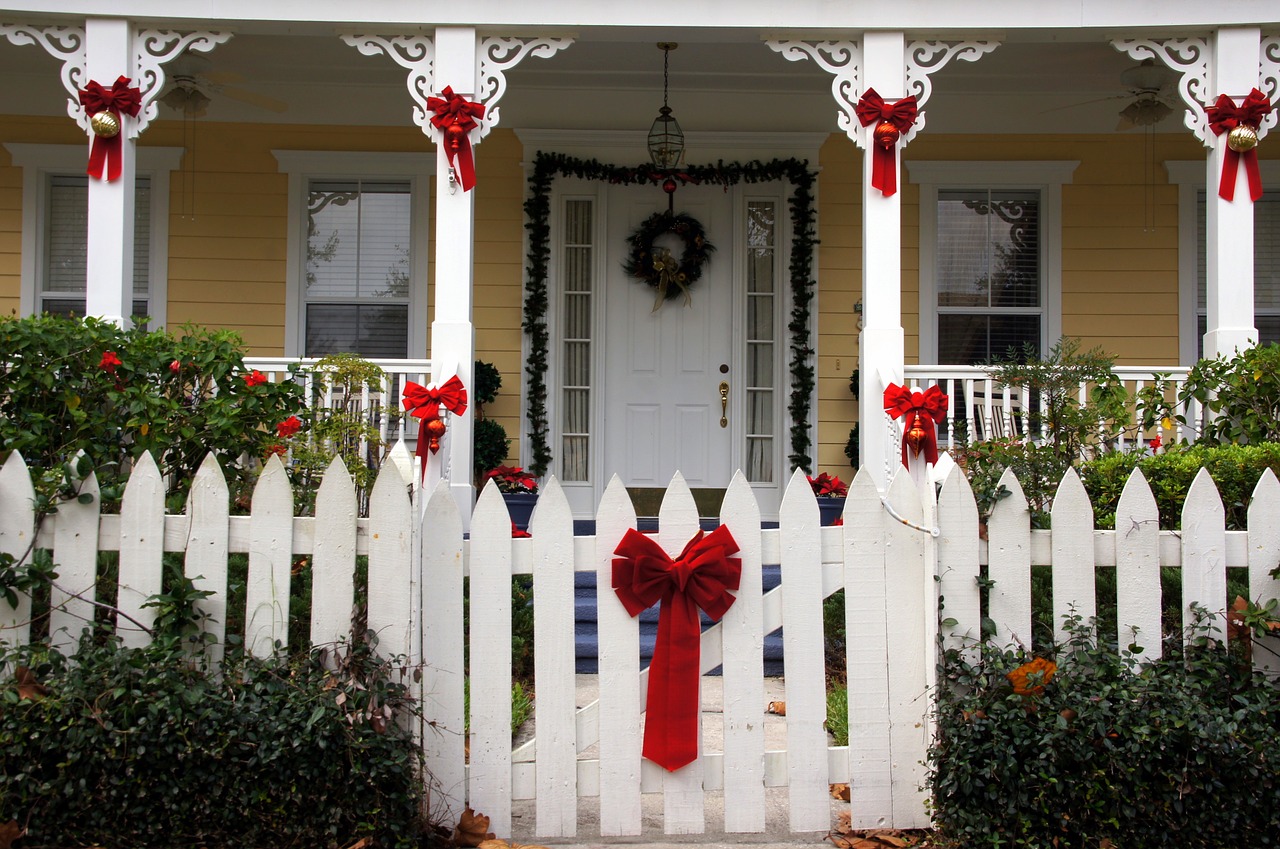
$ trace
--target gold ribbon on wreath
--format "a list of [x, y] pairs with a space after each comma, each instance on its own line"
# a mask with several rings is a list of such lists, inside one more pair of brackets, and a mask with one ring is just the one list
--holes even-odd
[[653, 269], [658, 272], [657, 296], [652, 312], [657, 312], [662, 306], [673, 284], [684, 294], [684, 306], [689, 307], [691, 303], [691, 294], [686, 284], [686, 275], [680, 271], [680, 262], [668, 249], [656, 246], [653, 250]]

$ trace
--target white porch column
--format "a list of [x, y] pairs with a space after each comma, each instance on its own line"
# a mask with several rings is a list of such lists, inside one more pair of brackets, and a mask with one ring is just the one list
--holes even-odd
[[[1254, 315], [1254, 211], [1244, 174], [1239, 173], [1234, 198], [1230, 202], [1220, 197], [1217, 190], [1224, 160], [1228, 152], [1228, 135], [1213, 136], [1210, 132], [1205, 143], [1211, 146], [1207, 162], [1206, 187], [1206, 333], [1204, 339], [1205, 356], [1229, 355], [1254, 345], [1258, 339]], [[1215, 33], [1211, 50], [1208, 97], [1211, 101], [1225, 92], [1238, 103], [1258, 84], [1259, 68], [1260, 30], [1256, 28], [1222, 28]]]
[[[474, 195], [483, 189], [482, 184], [467, 192], [450, 179], [451, 171], [439, 133], [434, 134], [437, 150], [435, 238], [435, 307], [429, 340], [434, 382], [439, 384], [456, 373], [471, 393], [473, 387], [475, 340], [473, 320]], [[438, 94], [448, 85], [457, 94], [469, 100], [477, 100], [477, 37], [473, 27], [442, 27], [435, 30], [434, 47], [433, 92]], [[473, 412], [470, 406], [462, 416], [451, 416], [447, 446], [450, 487], [468, 529], [475, 496], [473, 481]]]
[[[131, 117], [122, 116], [121, 144], [122, 170], [119, 178], [110, 182], [89, 177], [87, 247], [86, 314], [102, 318], [124, 327], [131, 327], [134, 267], [133, 259], [136, 161], [136, 141], [130, 130]], [[92, 80], [108, 88], [122, 75], [130, 78], [136, 86], [136, 63], [133, 49], [132, 26], [125, 20], [88, 19], [85, 28], [86, 82]], [[94, 140], [90, 130], [89, 143]]]
[[[856, 130], [863, 153], [862, 198], [862, 277], [863, 327], [859, 335], [859, 359], [860, 379], [859, 410], [860, 464], [870, 472], [882, 492], [900, 460], [883, 408], [883, 396], [888, 384], [904, 382], [905, 343], [901, 317], [901, 192], [886, 196], [871, 185], [875, 124]], [[863, 38], [862, 92], [871, 87], [887, 101], [897, 101], [906, 95], [905, 36], [900, 32], [867, 32]], [[900, 175], [900, 147], [894, 147], [895, 167]]]

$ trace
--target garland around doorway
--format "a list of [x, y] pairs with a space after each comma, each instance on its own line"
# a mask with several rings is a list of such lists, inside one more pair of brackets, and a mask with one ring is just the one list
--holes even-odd
[[809, 412], [816, 379], [812, 348], [813, 254], [817, 244], [813, 190], [816, 177], [805, 160], [791, 159], [692, 166], [676, 172], [656, 169], [650, 166], [623, 167], [541, 151], [536, 154], [529, 182], [529, 195], [524, 205], [528, 240], [523, 327], [530, 340], [526, 373], [528, 377], [527, 417], [532, 456], [527, 468], [537, 476], [546, 474], [553, 457], [549, 444], [546, 379], [550, 341], [547, 325], [551, 190], [556, 177], [568, 177], [627, 185], [659, 185], [672, 178], [682, 185], [719, 185], [726, 188], [741, 183], [761, 183], [785, 179], [793, 188], [789, 201], [792, 230], [792, 245], [789, 272], [792, 296], [789, 329], [791, 391], [788, 409], [791, 418], [789, 459], [792, 467], [811, 472]]

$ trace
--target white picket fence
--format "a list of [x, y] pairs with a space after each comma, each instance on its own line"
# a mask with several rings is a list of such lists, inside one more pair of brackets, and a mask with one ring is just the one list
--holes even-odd
[[[1131, 624], [1149, 655], [1160, 650], [1160, 565], [1182, 567], [1184, 612], [1195, 602], [1218, 612], [1226, 606], [1226, 568], [1247, 568], [1254, 599], [1280, 596], [1280, 583], [1268, 575], [1280, 559], [1280, 482], [1268, 471], [1259, 483], [1249, 513], [1249, 531], [1225, 532], [1222, 503], [1203, 470], [1187, 500], [1180, 533], [1158, 531], [1155, 500], [1138, 472], [1125, 488], [1114, 532], [1093, 529], [1093, 510], [1075, 473], [1068, 473], [1054, 503], [1052, 531], [1031, 531], [1029, 511], [1012, 474], [1003, 480], [1012, 494], [998, 503], [984, 544], [979, 538], [977, 508], [966, 479], [952, 473], [934, 502], [931, 487], [923, 500], [904, 472], [893, 479], [884, 501], [865, 472], [854, 477], [845, 506], [843, 527], [820, 527], [816, 501], [802, 474], [793, 476], [781, 505], [779, 527], [764, 529], [751, 488], [739, 473], [726, 493], [720, 517], [741, 547], [742, 587], [726, 617], [702, 634], [702, 669], [724, 668], [724, 747], [671, 774], [640, 758], [647, 673], [639, 668], [638, 627], [610, 589], [613, 550], [637, 518], [624, 488], [615, 478], [600, 504], [594, 536], [573, 536], [573, 512], [554, 478], [543, 489], [528, 539], [512, 539], [505, 505], [495, 488], [481, 494], [467, 539], [454, 500], [444, 485], [415, 504], [403, 451], [385, 465], [376, 483], [367, 519], [356, 519], [355, 494], [341, 461], [335, 460], [319, 489], [314, 518], [295, 517], [285, 470], [273, 457], [256, 485], [249, 516], [229, 516], [226, 483], [212, 459], [202, 466], [183, 515], [165, 515], [160, 478], [150, 457], [142, 458], [129, 483], [119, 515], [100, 515], [93, 476], [83, 483], [88, 503], [67, 503], [39, 529], [36, 546], [51, 549], [60, 574], [50, 626], [53, 641], [66, 649], [92, 612], [82, 597], [93, 591], [96, 551], [120, 551], [120, 609], [144, 625], [150, 622], [143, 600], [159, 590], [162, 553], [185, 552], [186, 573], [215, 595], [205, 604], [214, 638], [224, 639], [228, 552], [248, 553], [245, 645], [262, 656], [286, 639], [290, 566], [295, 557], [310, 554], [314, 571], [311, 642], [330, 643], [348, 634], [356, 555], [368, 555], [368, 621], [384, 652], [406, 655], [421, 668], [422, 734], [433, 813], [447, 821], [467, 805], [490, 816], [493, 832], [511, 835], [513, 800], [534, 799], [537, 835], [548, 838], [578, 837], [580, 798], [599, 797], [600, 838], [641, 834], [641, 796], [662, 793], [667, 833], [702, 833], [708, 794], [722, 794], [726, 832], [764, 832], [766, 787], [787, 786], [792, 832], [826, 831], [831, 823], [830, 782], [851, 782], [854, 826], [927, 826], [924, 756], [932, 734], [930, 698], [938, 640], [965, 648], [980, 634], [979, 567], [989, 559], [990, 615], [999, 626], [997, 640], [1031, 642], [1031, 565], [1052, 564], [1055, 615], [1093, 612], [1095, 569], [1116, 568], [1122, 645], [1132, 643]], [[532, 574], [534, 583], [536, 740], [518, 749], [511, 744], [511, 575]], [[826, 737], [822, 600], [842, 587], [846, 592], [850, 744], [834, 748]], [[600, 700], [579, 710], [574, 697], [574, 572], [593, 571], [598, 579]], [[0, 549], [20, 556], [33, 544], [32, 484], [22, 459], [13, 453], [0, 471]], [[765, 751], [762, 635], [784, 624], [786, 750]], [[661, 507], [657, 541], [675, 555], [698, 529], [697, 509], [681, 476], [674, 477]], [[29, 601], [13, 610], [0, 601], [0, 637], [11, 644], [28, 640]], [[470, 718], [464, 722], [463, 576], [470, 576]], [[761, 593], [761, 566], [781, 563], [782, 587]], [[133, 645], [148, 636], [122, 620], [121, 636]]]

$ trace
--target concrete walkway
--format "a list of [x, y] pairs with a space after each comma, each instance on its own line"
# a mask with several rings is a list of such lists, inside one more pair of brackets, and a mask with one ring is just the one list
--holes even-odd
[[[634, 837], [600, 839], [598, 801], [594, 796], [578, 800], [578, 834], [576, 838], [539, 839], [536, 834], [535, 803], [531, 800], [514, 802], [512, 840], [516, 842], [569, 847], [603, 847], [615, 845], [643, 845], [654, 849], [695, 844], [715, 849], [751, 844], [781, 847], [812, 847], [821, 843], [825, 833], [793, 834], [788, 827], [787, 788], [766, 788], [766, 832], [758, 834], [726, 834], [723, 830], [723, 794], [717, 790], [706, 792], [706, 833], [693, 835], [667, 835], [663, 833], [663, 800], [660, 794], [646, 794], [642, 799], [642, 834]], [[704, 675], [702, 704], [703, 749], [709, 752], [723, 752], [723, 701], [722, 678]], [[765, 678], [766, 701], [760, 707], [765, 729], [766, 750], [786, 749], [785, 717], [767, 713], [768, 702], [785, 700], [783, 678]], [[594, 675], [577, 675], [577, 704], [580, 709], [598, 698], [598, 677]], [[534, 734], [532, 721], [518, 734], [517, 743], [522, 743]], [[841, 805], [847, 810], [847, 804], [833, 801], [832, 823]], [[581, 754], [580, 758], [595, 757], [594, 747]]]

